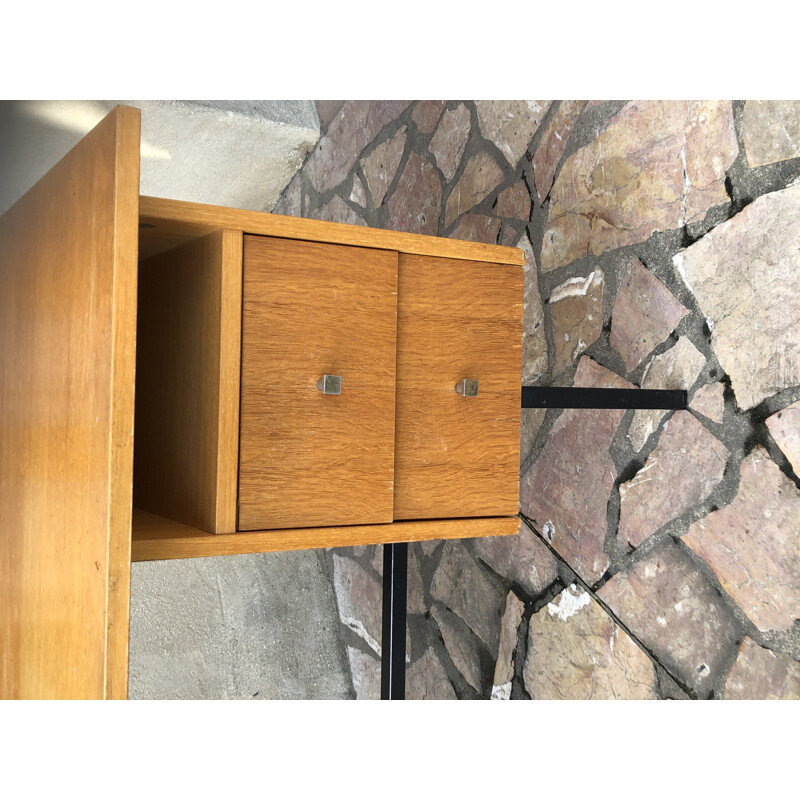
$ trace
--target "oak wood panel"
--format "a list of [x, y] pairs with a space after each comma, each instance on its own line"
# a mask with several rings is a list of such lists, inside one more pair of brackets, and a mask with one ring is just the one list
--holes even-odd
[[222, 285], [219, 390], [219, 425], [217, 459], [217, 481], [218, 501], [217, 532], [235, 532], [237, 524], [239, 449], [239, 424], [240, 402], [243, 245], [243, 235], [241, 231], [224, 230], [222, 245]]
[[247, 532], [225, 535], [214, 535], [134, 508], [132, 560], [139, 561], [232, 555], [302, 549], [363, 545], [406, 541], [515, 535], [520, 531], [520, 519], [516, 517], [457, 519], [390, 523], [386, 524]]
[[524, 265], [524, 255], [521, 250], [515, 248], [336, 223], [296, 218], [280, 215], [143, 196], [140, 201], [141, 222], [155, 227], [141, 230], [141, 245], [143, 253], [152, 254], [175, 245], [189, 238], [195, 238], [220, 227], [242, 230], [247, 233], [286, 238], [389, 250], [414, 254], [520, 265]]
[[242, 232], [221, 229], [140, 263], [134, 483], [134, 503], [140, 507], [214, 533], [233, 533], [236, 529], [241, 312]]
[[221, 229], [221, 225], [207, 224], [198, 225], [181, 221], [167, 220], [149, 217], [144, 217], [140, 215], [139, 244], [139, 260], [144, 260], [184, 245], [193, 240], [202, 238]]
[[120, 106], [115, 109], [0, 219], [0, 547], [0, 698], [126, 698], [127, 676], [132, 471], [140, 111]]
[[[401, 255], [399, 260], [395, 480], [394, 520], [478, 516], [503, 516], [518, 513], [518, 496], [523, 270], [515, 266]], [[478, 397], [463, 397], [455, 392], [455, 385], [464, 378], [479, 380]]]
[[[244, 250], [239, 530], [249, 530], [385, 522], [392, 520], [397, 254], [384, 251], [245, 235]], [[325, 373], [342, 376], [341, 395], [324, 395], [316, 385]]]
[[[128, 693], [131, 537], [135, 396], [136, 335], [138, 271], [137, 266], [141, 129], [140, 110], [122, 106], [117, 108], [115, 169], [116, 177], [113, 217], [114, 221], [112, 304], [111, 377], [110, 396], [111, 438], [107, 445], [111, 454], [106, 637], [106, 675], [105, 698], [111, 700], [127, 699]], [[87, 210], [78, 206], [76, 213]]]

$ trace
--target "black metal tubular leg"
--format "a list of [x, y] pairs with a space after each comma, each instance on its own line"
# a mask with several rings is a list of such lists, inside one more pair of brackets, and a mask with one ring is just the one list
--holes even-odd
[[407, 585], [408, 543], [384, 544], [383, 577], [382, 657], [381, 662], [381, 699], [405, 699], [405, 657]]
[[544, 387], [522, 386], [521, 408], [572, 408], [595, 409], [687, 409], [687, 392], [683, 390], [620, 389], [570, 387]]

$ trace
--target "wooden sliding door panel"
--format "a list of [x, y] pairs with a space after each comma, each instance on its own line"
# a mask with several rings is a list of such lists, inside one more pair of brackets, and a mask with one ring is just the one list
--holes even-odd
[[[518, 456], [519, 450], [523, 272], [520, 267], [401, 254], [399, 263], [395, 475], [394, 518], [398, 520], [512, 515], [518, 512]], [[464, 380], [477, 381], [477, 397], [457, 393], [454, 387]]]
[[241, 320], [242, 232], [222, 229], [145, 260], [139, 266], [139, 300], [134, 478], [134, 501], [137, 507], [216, 533], [233, 533], [236, 529], [236, 501], [238, 478], [238, 433]]
[[128, 630], [132, 477], [140, 111], [117, 107], [0, 219], [0, 613], [0, 698], [123, 698], [127, 696]]
[[[392, 518], [396, 328], [397, 253], [385, 251], [247, 235], [244, 244], [239, 530], [250, 530], [390, 522]], [[341, 394], [324, 394], [317, 385], [325, 374], [341, 377]]]

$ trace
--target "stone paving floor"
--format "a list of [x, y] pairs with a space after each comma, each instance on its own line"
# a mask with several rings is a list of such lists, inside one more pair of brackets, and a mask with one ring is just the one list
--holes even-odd
[[[526, 252], [523, 383], [689, 389], [690, 411], [524, 411], [521, 437], [520, 512], [526, 524], [518, 538], [417, 543], [410, 547], [407, 694], [413, 698], [800, 698], [800, 181], [800, 102], [598, 101], [317, 101], [323, 135], [279, 200], [276, 213], [516, 246]], [[379, 696], [380, 548], [361, 547], [328, 552], [355, 693], [360, 699]]]

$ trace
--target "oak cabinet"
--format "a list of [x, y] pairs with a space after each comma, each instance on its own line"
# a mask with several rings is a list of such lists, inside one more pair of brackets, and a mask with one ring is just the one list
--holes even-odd
[[0, 219], [0, 517], [3, 527], [0, 555], [0, 697], [126, 697], [130, 561], [517, 533], [523, 254], [516, 249], [138, 196], [140, 112], [119, 106]]
[[[511, 517], [518, 504], [519, 378], [521, 360], [522, 270], [514, 265], [245, 233], [224, 257], [225, 232], [216, 232], [178, 245], [143, 261], [140, 267], [134, 503], [137, 508], [219, 535], [248, 531], [295, 531], [319, 527], [376, 525], [399, 521]], [[223, 349], [226, 326], [236, 331], [226, 353]], [[157, 234], [159, 223], [147, 223], [141, 238]], [[337, 393], [325, 392], [324, 376], [335, 379]], [[225, 275], [232, 295], [224, 296]]]

